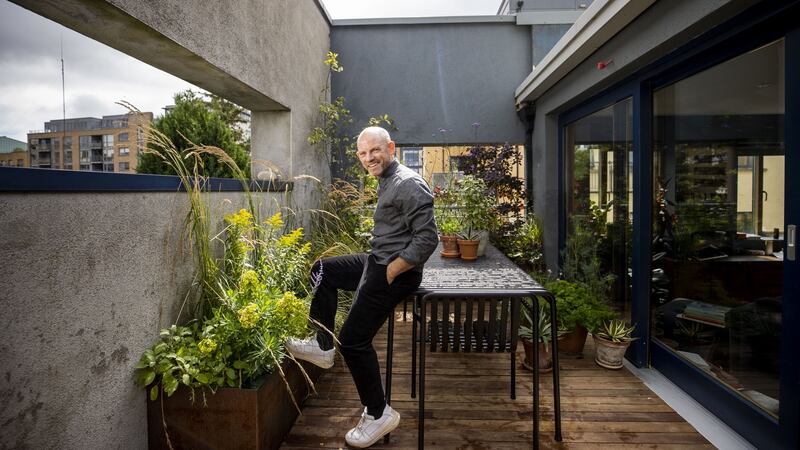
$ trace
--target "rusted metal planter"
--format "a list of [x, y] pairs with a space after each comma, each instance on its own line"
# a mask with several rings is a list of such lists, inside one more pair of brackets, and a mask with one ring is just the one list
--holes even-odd
[[[252, 388], [223, 388], [214, 393], [206, 392], [204, 405], [201, 391], [197, 389], [194, 404], [190, 397], [190, 390], [182, 386], [171, 397], [161, 396], [155, 401], [148, 400], [148, 444], [150, 449], [169, 449], [167, 434], [173, 449], [278, 449], [299, 415], [279, 374], [274, 373], [261, 378], [259, 386]], [[282, 366], [295, 398], [300, 406], [310, 390], [300, 370], [294, 362], [286, 361]], [[310, 364], [302, 363], [312, 380], [317, 380], [322, 370]], [[166, 434], [163, 422], [166, 418]]]

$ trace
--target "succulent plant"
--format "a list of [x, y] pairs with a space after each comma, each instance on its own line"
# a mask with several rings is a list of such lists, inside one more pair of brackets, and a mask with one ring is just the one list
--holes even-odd
[[626, 322], [615, 319], [614, 320], [606, 321], [596, 330], [594, 334], [604, 339], [614, 342], [630, 342], [639, 338], [632, 337], [633, 330], [635, 330], [635, 326], [628, 325]]

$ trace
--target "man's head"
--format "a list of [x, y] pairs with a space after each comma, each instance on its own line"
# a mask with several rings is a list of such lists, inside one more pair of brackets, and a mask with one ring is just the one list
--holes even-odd
[[389, 133], [384, 129], [380, 127], [366, 127], [359, 135], [357, 141], [357, 155], [364, 168], [373, 176], [380, 176], [393, 160], [395, 152], [395, 144], [391, 139]]

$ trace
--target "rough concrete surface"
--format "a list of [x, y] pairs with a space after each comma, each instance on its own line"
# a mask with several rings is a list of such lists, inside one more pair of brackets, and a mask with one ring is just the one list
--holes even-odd
[[[0, 405], [0, 448], [61, 449], [84, 449], [147, 448], [145, 391], [134, 383], [134, 367], [143, 350], [157, 341], [159, 329], [173, 323], [193, 277], [193, 258], [184, 243], [183, 224], [188, 204], [184, 193], [14, 194], [0, 194], [0, 251], [3, 263], [0, 297], [3, 312], [0, 318]], [[242, 207], [242, 193], [211, 194], [212, 217], [219, 226], [224, 214]], [[279, 206], [284, 194], [258, 194], [264, 216]]]

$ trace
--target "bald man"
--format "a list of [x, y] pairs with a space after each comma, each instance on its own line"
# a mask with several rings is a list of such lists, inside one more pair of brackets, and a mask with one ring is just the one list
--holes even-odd
[[[363, 167], [379, 180], [378, 202], [375, 210], [370, 252], [323, 259], [314, 264], [311, 277], [320, 281], [312, 300], [310, 317], [333, 331], [339, 289], [355, 291], [353, 304], [339, 335], [340, 351], [350, 371], [365, 409], [356, 427], [348, 431], [345, 436], [347, 444], [357, 448], [368, 448], [398, 426], [400, 415], [386, 403], [377, 355], [372, 344], [373, 339], [399, 302], [415, 291], [421, 284], [423, 265], [436, 248], [438, 239], [433, 210], [433, 196], [428, 186], [419, 174], [399, 163], [395, 158], [395, 144], [386, 130], [379, 127], [368, 127], [361, 132], [357, 141], [357, 156]], [[334, 363], [334, 348], [332, 336], [320, 329], [315, 336], [304, 340], [289, 339], [286, 344], [287, 349], [295, 358], [305, 360], [323, 368], [331, 368]]]

